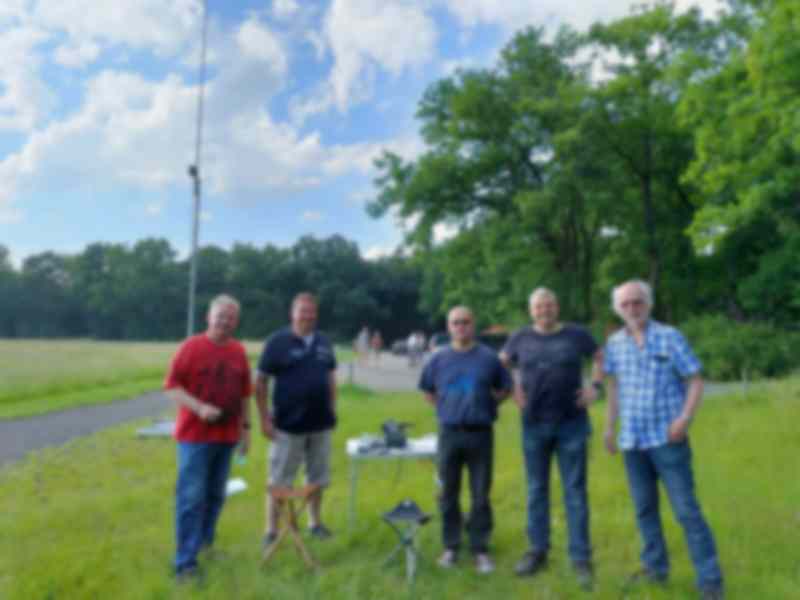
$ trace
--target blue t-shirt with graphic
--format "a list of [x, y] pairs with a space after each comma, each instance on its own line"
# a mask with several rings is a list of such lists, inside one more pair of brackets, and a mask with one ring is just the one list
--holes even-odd
[[503, 366], [495, 352], [485, 345], [478, 344], [466, 351], [457, 351], [450, 347], [444, 348], [433, 355], [422, 372], [418, 388], [436, 396], [437, 416], [440, 424], [454, 426], [491, 425], [497, 416], [497, 402], [491, 390], [509, 391], [512, 386], [511, 376]]

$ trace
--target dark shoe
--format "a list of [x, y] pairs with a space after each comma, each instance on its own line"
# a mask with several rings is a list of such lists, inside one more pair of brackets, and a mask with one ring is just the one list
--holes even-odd
[[262, 551], [265, 551], [277, 541], [278, 534], [275, 532], [268, 532], [263, 536], [262, 541]]
[[534, 575], [541, 570], [546, 567], [547, 561], [547, 557], [546, 553], [534, 550], [528, 550], [518, 562], [515, 567], [515, 574], [518, 576], [530, 576]]
[[185, 584], [189, 584], [195, 582], [199, 580], [199, 569], [195, 566], [190, 566], [192, 567], [187, 567], [180, 570], [175, 573], [175, 578], [177, 583], [182, 585]]
[[715, 587], [713, 588], [707, 588], [701, 589], [701, 594], [700, 596], [701, 600], [724, 600], [724, 593], [722, 587]]
[[637, 571], [630, 576], [626, 582], [626, 587], [634, 586], [645, 583], [650, 584], [663, 585], [667, 584], [668, 576], [666, 573], [660, 573], [647, 568], [640, 569], [642, 570]]
[[330, 538], [333, 534], [327, 527], [322, 524], [318, 524], [310, 529], [310, 535], [315, 538], [319, 540], [324, 540]]
[[591, 563], [592, 562], [584, 561], [573, 563], [573, 568], [579, 583], [580, 587], [586, 591], [591, 591], [593, 586], [593, 567]]

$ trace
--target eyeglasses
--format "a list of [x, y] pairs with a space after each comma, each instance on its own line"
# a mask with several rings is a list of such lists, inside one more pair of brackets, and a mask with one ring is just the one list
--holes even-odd
[[620, 306], [624, 307], [631, 306], [640, 306], [645, 304], [645, 303], [644, 299], [638, 298], [636, 299], [627, 300], [620, 302]]
[[468, 319], [456, 319], [458, 320], [454, 320], [450, 321], [450, 324], [456, 326], [468, 325], [472, 323], [472, 321]]

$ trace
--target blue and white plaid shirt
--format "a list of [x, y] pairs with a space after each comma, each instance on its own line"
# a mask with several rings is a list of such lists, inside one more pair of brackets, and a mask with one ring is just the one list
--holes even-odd
[[606, 374], [616, 378], [619, 406], [620, 426], [618, 445], [623, 450], [651, 448], [667, 444], [669, 424], [682, 412], [686, 397], [685, 379], [700, 372], [701, 365], [685, 338], [678, 330], [651, 319], [647, 325], [643, 348], [637, 345], [632, 335], [624, 328], [609, 337], [605, 350], [603, 370]]

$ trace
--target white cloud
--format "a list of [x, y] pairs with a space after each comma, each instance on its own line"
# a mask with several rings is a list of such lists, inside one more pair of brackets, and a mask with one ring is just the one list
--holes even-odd
[[[484, 24], [499, 25], [510, 31], [514, 31], [528, 25], [553, 27], [566, 23], [577, 29], [584, 29], [595, 22], [608, 20], [625, 16], [634, 8], [642, 4], [641, 0], [622, 0], [614, 2], [598, 2], [594, 0], [574, 0], [568, 3], [561, 0], [505, 0], [501, 2], [494, 0], [439, 0], [464, 26], [473, 27]], [[691, 6], [700, 6], [710, 17], [722, 4], [721, 0], [676, 0], [677, 9], [681, 11]]]
[[24, 219], [24, 214], [20, 209], [10, 206], [4, 206], [0, 205], [0, 225], [15, 225], [21, 223]]
[[29, 131], [45, 119], [54, 102], [54, 95], [41, 79], [40, 70], [42, 59], [38, 51], [38, 46], [48, 41], [51, 35], [39, 28], [28, 26], [20, 26], [2, 31], [0, 38], [0, 130]]
[[149, 202], [145, 207], [145, 214], [149, 217], [155, 217], [160, 216], [163, 210], [163, 205], [159, 202]]
[[213, 214], [209, 211], [205, 210], [201, 210], [199, 216], [200, 221], [205, 222], [209, 222], [213, 220]]
[[351, 106], [371, 96], [371, 84], [376, 66], [396, 76], [405, 69], [424, 64], [434, 58], [437, 33], [435, 23], [423, 8], [403, 0], [334, 0], [325, 20], [325, 34], [335, 60], [329, 81], [335, 104], [342, 113]]
[[89, 64], [95, 60], [100, 53], [100, 48], [96, 43], [89, 41], [85, 41], [75, 45], [62, 45], [57, 48], [54, 55], [55, 62], [64, 66], [72, 68], [80, 68]]
[[363, 253], [364, 259], [374, 261], [391, 256], [396, 252], [396, 247], [380, 245], [374, 245], [367, 248]]
[[273, 72], [281, 74], [286, 72], [288, 61], [286, 54], [280, 42], [270, 29], [265, 24], [261, 23], [253, 16], [241, 26], [236, 36], [237, 42], [242, 53], [245, 57], [269, 64]]
[[327, 47], [325, 40], [317, 31], [307, 31], [304, 37], [305, 41], [313, 46], [317, 60], [320, 61], [324, 59], [326, 53]]
[[279, 19], [285, 19], [295, 14], [299, 10], [299, 5], [296, 0], [274, 0], [272, 11], [274, 16]]
[[183, 49], [189, 39], [199, 36], [199, 25], [202, 12], [201, 0], [117, 0], [113, 2], [99, 2], [95, 0], [38, 1], [33, 10], [33, 17], [38, 24], [49, 29], [66, 32], [75, 46], [90, 41], [125, 45], [135, 48], [152, 50], [160, 55], [174, 55]]
[[322, 220], [324, 215], [320, 212], [316, 211], [304, 211], [302, 214], [302, 220], [307, 222], [318, 221]]
[[459, 232], [459, 227], [445, 223], [437, 223], [433, 228], [432, 234], [433, 234], [433, 242], [439, 244], [455, 237]]

